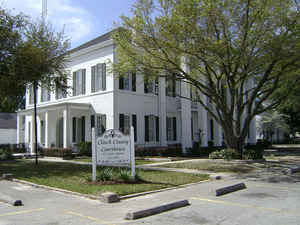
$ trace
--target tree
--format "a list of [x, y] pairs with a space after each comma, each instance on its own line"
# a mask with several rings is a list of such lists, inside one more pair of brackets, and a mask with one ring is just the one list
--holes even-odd
[[[43, 20], [42, 22], [32, 23], [27, 22], [23, 27], [23, 29], [16, 32], [19, 40], [15, 42], [14, 49], [9, 54], [9, 60], [4, 60], [0, 62], [5, 66], [5, 70], [1, 71], [1, 81], [8, 85], [12, 85], [16, 84], [19, 88], [24, 90], [28, 85], [32, 85], [34, 97], [35, 130], [37, 130], [36, 111], [36, 91], [38, 86], [42, 86], [49, 89], [58, 88], [65, 90], [66, 86], [67, 72], [65, 69], [65, 63], [67, 63], [69, 43], [62, 32], [55, 32], [50, 24], [45, 24]], [[37, 164], [37, 136], [35, 132], [35, 142], [36, 162]], [[4, 14], [9, 18], [8, 22], [10, 21], [14, 22], [15, 18], [7, 13]], [[10, 42], [3, 37], [3, 42]], [[6, 52], [5, 48], [2, 49], [1, 52]], [[13, 31], [8, 29], [8, 33]]]
[[284, 119], [289, 127], [290, 132], [293, 136], [295, 139], [296, 133], [300, 131], [300, 81], [294, 76], [292, 76], [283, 83], [273, 96], [274, 100], [275, 99], [282, 96], [288, 96], [284, 102], [282, 102], [278, 108], [278, 110], [280, 113], [285, 115]]
[[263, 135], [263, 138], [273, 143], [273, 136], [276, 132], [278, 130], [286, 134], [288, 134], [290, 130], [289, 129], [288, 125], [285, 120], [286, 119], [286, 115], [282, 114], [275, 110], [271, 110], [273, 111], [265, 112], [262, 116], [262, 117], [260, 121], [256, 121], [259, 123], [258, 126], [260, 133], [264, 134]]
[[[203, 95], [198, 101], [224, 130], [225, 142], [228, 147], [236, 149], [241, 153], [251, 120], [257, 115], [278, 106], [284, 97], [279, 98], [269, 101], [271, 96], [288, 74], [292, 74], [299, 70], [300, 48], [299, 38], [300, 30], [299, 12], [293, 0], [187, 0], [183, 1], [175, 0], [138, 0], [133, 7], [133, 18], [122, 16], [122, 27], [114, 32], [114, 39], [116, 46], [117, 59], [113, 69], [120, 74], [135, 70], [152, 79], [158, 76], [183, 82]], [[212, 102], [213, 107], [208, 106], [204, 95]], [[179, 97], [190, 98], [185, 93]], [[265, 105], [266, 100], [270, 103]]]
[[25, 87], [17, 80], [15, 76], [11, 76], [10, 72], [9, 72], [11, 64], [13, 63], [13, 58], [16, 53], [19, 46], [23, 41], [22, 36], [27, 23], [27, 17], [21, 14], [13, 16], [4, 10], [0, 8], [0, 72], [0, 112], [14, 112], [18, 109], [24, 107], [24, 101]]

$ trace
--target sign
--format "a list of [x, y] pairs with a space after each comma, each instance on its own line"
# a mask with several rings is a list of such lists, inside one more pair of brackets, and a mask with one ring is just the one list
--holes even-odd
[[97, 165], [109, 166], [110, 165], [114, 166], [123, 165], [129, 165], [130, 163], [130, 136], [123, 135], [120, 131], [116, 130], [108, 130], [100, 137], [96, 140]]
[[134, 129], [132, 126], [130, 129], [130, 135], [125, 135], [118, 130], [108, 130], [101, 136], [96, 139], [95, 132], [96, 134], [94, 127], [92, 130], [92, 177], [93, 181], [96, 181], [96, 169], [97, 165], [108, 166], [127, 166], [131, 165], [131, 176], [135, 179], [135, 163], [134, 140]]

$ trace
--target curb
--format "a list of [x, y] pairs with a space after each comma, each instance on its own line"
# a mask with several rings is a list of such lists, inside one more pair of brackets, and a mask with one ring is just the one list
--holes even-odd
[[[24, 184], [32, 186], [36, 188], [40, 188], [44, 189], [49, 190], [60, 192], [67, 194], [75, 195], [76, 196], [88, 198], [94, 200], [100, 200], [100, 202], [102, 198], [100, 195], [99, 197], [94, 195], [83, 194], [76, 192], [66, 190], [58, 188], [56, 188], [44, 185], [41, 185], [26, 181], [13, 178], [11, 181], [18, 183]], [[174, 187], [167, 188], [150, 191], [133, 194], [122, 196], [119, 197], [120, 200], [124, 200], [128, 199], [142, 196], [166, 191], [171, 190], [188, 187], [191, 186], [210, 181], [212, 180], [208, 179], [199, 182], [186, 184], [181, 185]]]
[[98, 197], [93, 195], [83, 194], [76, 192], [66, 190], [58, 188], [56, 188], [44, 185], [41, 185], [26, 181], [17, 179], [12, 179], [11, 181], [18, 183], [24, 184], [32, 186], [36, 188], [40, 188], [44, 189], [49, 190], [60, 192], [67, 194], [75, 195], [81, 197], [83, 197], [95, 200], [101, 200], [101, 197]]
[[127, 213], [125, 217], [125, 219], [130, 220], [134, 220], [136, 219], [145, 217], [161, 213], [169, 210], [178, 208], [190, 205], [191, 204], [187, 201], [189, 200], [181, 200], [183, 201], [179, 201], [171, 203], [170, 203], [155, 207], [143, 210], [132, 212]]
[[292, 174], [299, 172], [300, 172], [300, 167], [296, 167], [298, 168], [293, 168], [289, 169], [289, 173]]
[[174, 187], [172, 187], [161, 189], [150, 191], [143, 192], [139, 193], [126, 195], [124, 196], [120, 196], [120, 200], [122, 200], [138, 197], [150, 194], [153, 194], [166, 191], [178, 189], [187, 187], [195, 185], [202, 183], [211, 181], [211, 179], [207, 179], [207, 180], [200, 181], [200, 182], [185, 184]]
[[245, 183], [239, 183], [235, 185], [229, 186], [222, 188], [216, 190], [216, 196], [224, 195], [228, 193], [234, 192], [239, 190], [246, 189], [246, 187]]

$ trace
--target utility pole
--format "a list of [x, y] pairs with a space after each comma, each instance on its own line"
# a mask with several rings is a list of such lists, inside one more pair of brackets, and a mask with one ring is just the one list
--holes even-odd
[[47, 0], [42, 0], [42, 19], [43, 23], [45, 23], [47, 15]]
[[[34, 121], [35, 133], [34, 131], [35, 137], [34, 136], [35, 142], [35, 160], [36, 166], [38, 163], [38, 146], [37, 129], [37, 90], [38, 84], [37, 86], [37, 81], [35, 81], [33, 82], [34, 100]], [[47, 0], [42, 0], [42, 25], [44, 28], [46, 19], [47, 13]]]

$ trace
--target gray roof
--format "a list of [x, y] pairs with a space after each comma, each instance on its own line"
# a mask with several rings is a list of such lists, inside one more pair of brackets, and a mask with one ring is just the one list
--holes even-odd
[[112, 39], [112, 33], [116, 30], [113, 30], [100, 36], [85, 43], [81, 45], [70, 50], [69, 53], [73, 53], [80, 50], [84, 49], [99, 43]]
[[0, 129], [17, 129], [17, 114], [15, 113], [0, 113]]

